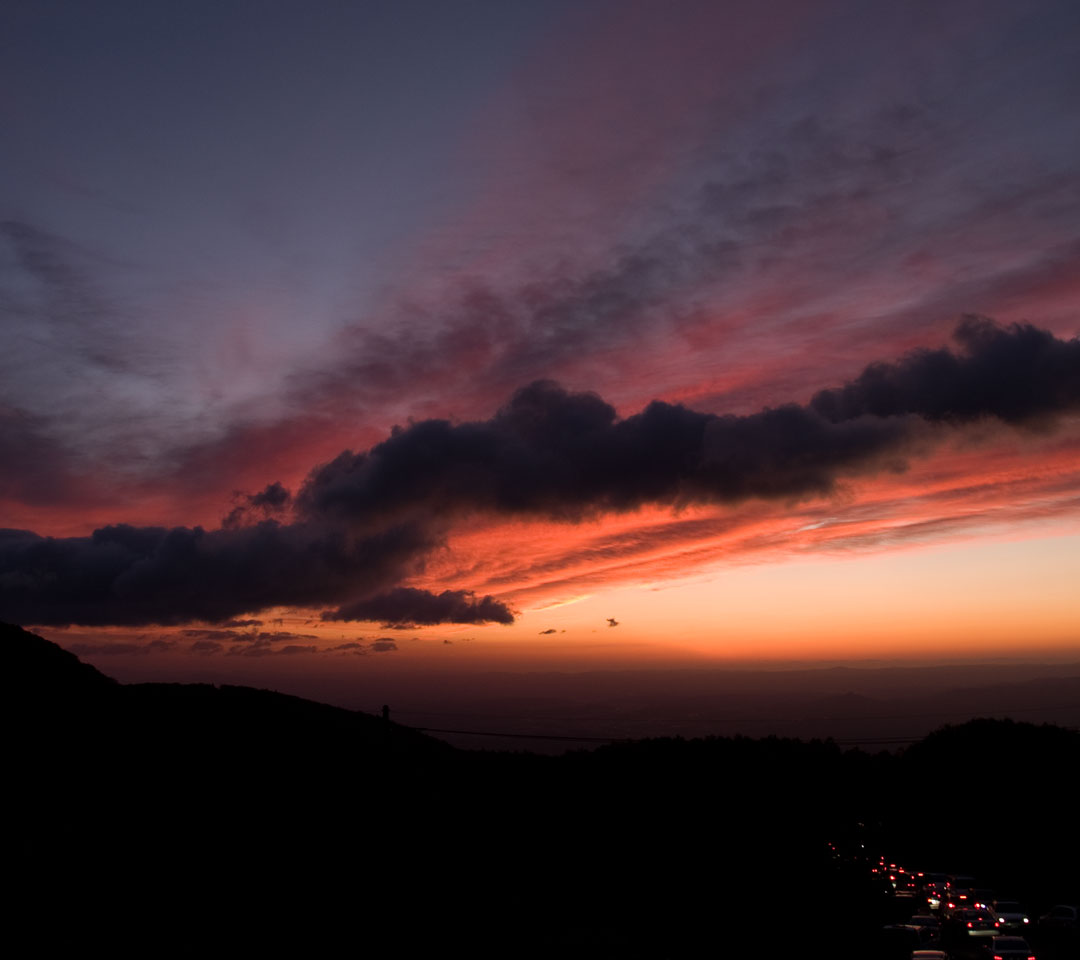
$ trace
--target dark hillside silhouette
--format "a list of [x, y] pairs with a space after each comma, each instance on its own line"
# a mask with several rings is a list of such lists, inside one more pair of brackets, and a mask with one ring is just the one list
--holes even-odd
[[[842, 750], [832, 741], [732, 738], [643, 740], [555, 757], [459, 750], [385, 719], [262, 690], [200, 684], [117, 684], [42, 638], [8, 625], [0, 629], [11, 809], [12, 875], [19, 880], [12, 911], [44, 951], [95, 946], [120, 955], [296, 949], [312, 956], [350, 948], [389, 957], [464, 951], [471, 956], [693, 957], [743, 949], [765, 957], [784, 957], [824, 934], [835, 956], [864, 956], [891, 904], [857, 872], [838, 870], [825, 853], [830, 840], [891, 849], [928, 869], [997, 870], [986, 882], [1028, 884], [1009, 894], [1075, 902], [1075, 795], [1061, 786], [1080, 760], [1077, 734], [1007, 721], [980, 721], [940, 731], [901, 755]], [[1021, 791], [995, 792], [993, 775], [1012, 753]]]
[[58, 700], [73, 696], [92, 696], [113, 690], [118, 683], [59, 646], [11, 624], [0, 623], [0, 641], [5, 669], [2, 682], [5, 702], [21, 701], [20, 706], [27, 706], [42, 700]]
[[[913, 853], [948, 848], [956, 859], [992, 886], [1004, 885], [1013, 877], [1023, 877], [1035, 897], [1052, 897], [1054, 889], [1071, 889], [1073, 902], [1080, 891], [1076, 871], [1080, 822], [1076, 780], [1080, 765], [1080, 733], [1045, 724], [1040, 726], [1008, 720], [977, 719], [961, 725], [943, 727], [909, 748], [900, 759], [902, 788], [893, 793], [887, 815], [897, 826], [896, 842]], [[939, 806], [925, 802], [919, 788], [926, 784], [942, 784], [948, 790]]]

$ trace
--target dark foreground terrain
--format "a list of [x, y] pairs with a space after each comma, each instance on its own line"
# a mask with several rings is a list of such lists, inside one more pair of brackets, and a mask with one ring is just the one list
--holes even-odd
[[881, 956], [878, 931], [905, 907], [863, 869], [880, 852], [924, 869], [977, 875], [982, 883], [1028, 903], [1030, 912], [1080, 900], [1077, 772], [1080, 768], [1080, 734], [1054, 727], [985, 720], [939, 730], [898, 755], [843, 751], [834, 742], [733, 738], [647, 740], [558, 757], [461, 751], [388, 721], [275, 693], [225, 685], [118, 684], [55, 645], [15, 627], [0, 628], [7, 776], [7, 937], [30, 940], [33, 955], [105, 949], [113, 956], [244, 953], [409, 957], [450, 954], [509, 957]]

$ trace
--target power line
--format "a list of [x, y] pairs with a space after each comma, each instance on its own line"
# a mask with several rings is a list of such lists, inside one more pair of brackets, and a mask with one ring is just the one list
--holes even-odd
[[470, 730], [458, 730], [424, 727], [410, 727], [418, 732], [454, 734], [525, 739], [535, 739], [557, 741], [597, 742], [601, 743], [632, 742], [631, 738], [603, 737], [512, 733]]

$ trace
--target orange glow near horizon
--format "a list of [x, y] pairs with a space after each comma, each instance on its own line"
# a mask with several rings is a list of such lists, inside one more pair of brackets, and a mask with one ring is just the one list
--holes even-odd
[[[91, 652], [112, 644], [161, 642], [145, 658], [202, 660], [224, 665], [255, 655], [268, 657], [264, 669], [284, 672], [310, 660], [353, 657], [352, 642], [367, 644], [366, 669], [585, 669], [670, 663], [969, 659], [992, 657], [1067, 658], [1080, 653], [1080, 464], [1080, 443], [1073, 429], [1033, 437], [998, 429], [980, 438], [948, 433], [933, 454], [911, 460], [904, 471], [857, 477], [826, 498], [683, 508], [653, 507], [574, 523], [482, 517], [462, 518], [410, 585], [434, 590], [463, 589], [507, 603], [519, 614], [514, 625], [448, 625], [392, 630], [378, 624], [322, 622], [318, 610], [255, 612], [262, 625], [242, 629], [268, 635], [259, 648], [242, 638], [199, 636], [179, 628], [41, 630]], [[382, 637], [394, 639], [394, 651], [374, 654], [370, 645]]]

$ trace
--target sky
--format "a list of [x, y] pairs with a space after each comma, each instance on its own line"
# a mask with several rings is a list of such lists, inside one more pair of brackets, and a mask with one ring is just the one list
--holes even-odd
[[613, 666], [1010, 658], [1080, 659], [1080, 58], [1080, 7], [1070, 0], [897, 2], [547, 1], [92, 3], [9, 0], [0, 13], [0, 463], [0, 618], [33, 627], [108, 670], [161, 678], [269, 677], [285, 685], [373, 670], [576, 669]]

